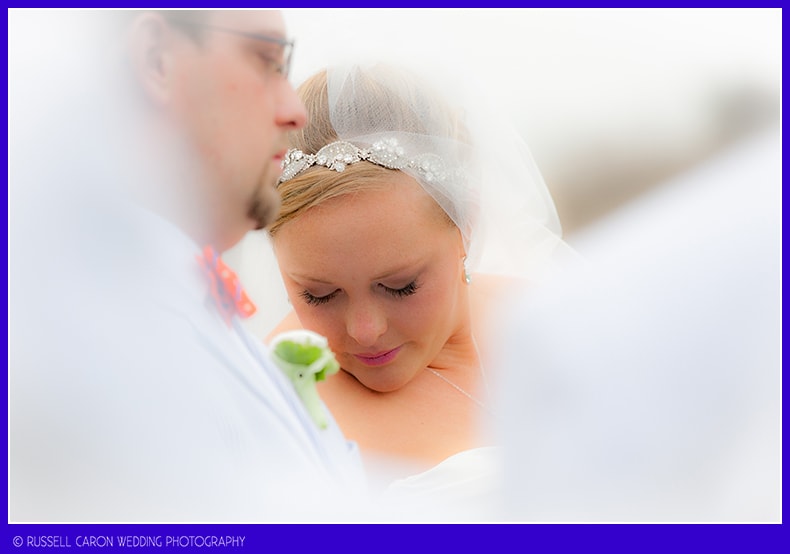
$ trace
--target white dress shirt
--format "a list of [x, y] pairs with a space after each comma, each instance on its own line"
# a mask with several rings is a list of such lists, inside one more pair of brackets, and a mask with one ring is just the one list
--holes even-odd
[[[363, 475], [356, 445], [346, 440], [333, 420], [321, 431], [311, 420], [289, 382], [269, 360], [266, 347], [246, 331], [236, 316], [230, 325], [219, 315], [196, 258], [202, 249], [172, 224], [149, 212], [99, 203], [67, 210], [72, 223], [51, 239], [46, 255], [15, 256], [19, 266], [11, 275], [9, 376], [11, 385], [10, 432], [10, 521], [308, 521], [352, 518], [364, 501]], [[32, 236], [23, 252], [45, 247]]]

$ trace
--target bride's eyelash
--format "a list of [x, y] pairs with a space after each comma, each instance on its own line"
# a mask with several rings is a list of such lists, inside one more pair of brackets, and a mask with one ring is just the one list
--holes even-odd
[[299, 293], [303, 300], [309, 305], [318, 306], [326, 303], [330, 301], [336, 295], [338, 291], [334, 291], [327, 295], [319, 297], [312, 295], [309, 291], [305, 290]]
[[[339, 293], [339, 289], [324, 296], [316, 296], [305, 290], [304, 290], [298, 294], [308, 305], [315, 306], [319, 306], [327, 303], [335, 297]], [[418, 287], [417, 281], [412, 281], [404, 287], [397, 289], [390, 288], [384, 285], [380, 285], [387, 293], [396, 298], [404, 298], [412, 295], [417, 291]]]
[[413, 295], [417, 291], [418, 287], [416, 281], [413, 281], [401, 289], [394, 289], [381, 285], [387, 293], [391, 295], [396, 298], [402, 298], [407, 297]]

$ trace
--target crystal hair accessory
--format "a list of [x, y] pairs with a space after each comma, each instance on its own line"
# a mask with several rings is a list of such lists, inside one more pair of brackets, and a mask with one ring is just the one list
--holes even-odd
[[345, 141], [337, 141], [324, 146], [315, 154], [307, 154], [297, 149], [290, 149], [282, 161], [282, 173], [278, 184], [289, 180], [312, 166], [319, 165], [338, 172], [343, 172], [347, 166], [363, 161], [367, 161], [389, 169], [400, 170], [409, 169], [415, 172], [428, 183], [442, 183], [459, 176], [460, 172], [450, 170], [442, 158], [434, 154], [428, 153], [412, 157], [407, 156], [404, 149], [395, 138], [388, 138], [374, 142], [369, 149], [360, 148], [353, 144]]

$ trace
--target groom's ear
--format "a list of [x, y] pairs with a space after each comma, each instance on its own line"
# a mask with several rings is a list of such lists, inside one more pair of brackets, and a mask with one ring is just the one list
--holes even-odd
[[162, 15], [154, 12], [145, 12], [134, 19], [129, 27], [127, 37], [127, 47], [133, 76], [144, 95], [151, 102], [158, 105], [168, 104], [172, 97], [174, 78], [174, 70], [178, 62], [179, 44], [183, 44], [184, 37], [167, 22]]

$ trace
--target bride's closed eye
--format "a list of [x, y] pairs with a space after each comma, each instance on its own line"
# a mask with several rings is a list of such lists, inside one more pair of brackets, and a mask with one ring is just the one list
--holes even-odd
[[[388, 287], [382, 284], [377, 285], [385, 292], [395, 298], [404, 298], [412, 295], [418, 290], [419, 286], [415, 280], [403, 287], [399, 288], [394, 288]], [[340, 288], [324, 296], [317, 296], [306, 290], [301, 291], [299, 295], [308, 305], [315, 306], [319, 306], [327, 303], [335, 297], [340, 292]]]
[[308, 291], [304, 290], [299, 294], [305, 302], [309, 305], [318, 306], [327, 303], [339, 293], [341, 289], [338, 289], [328, 294], [323, 296], [316, 296], [312, 294]]
[[400, 288], [391, 288], [381, 284], [380, 285], [385, 291], [391, 295], [396, 298], [402, 298], [407, 297], [413, 295], [417, 291], [418, 287], [416, 281], [412, 281], [404, 287]]

